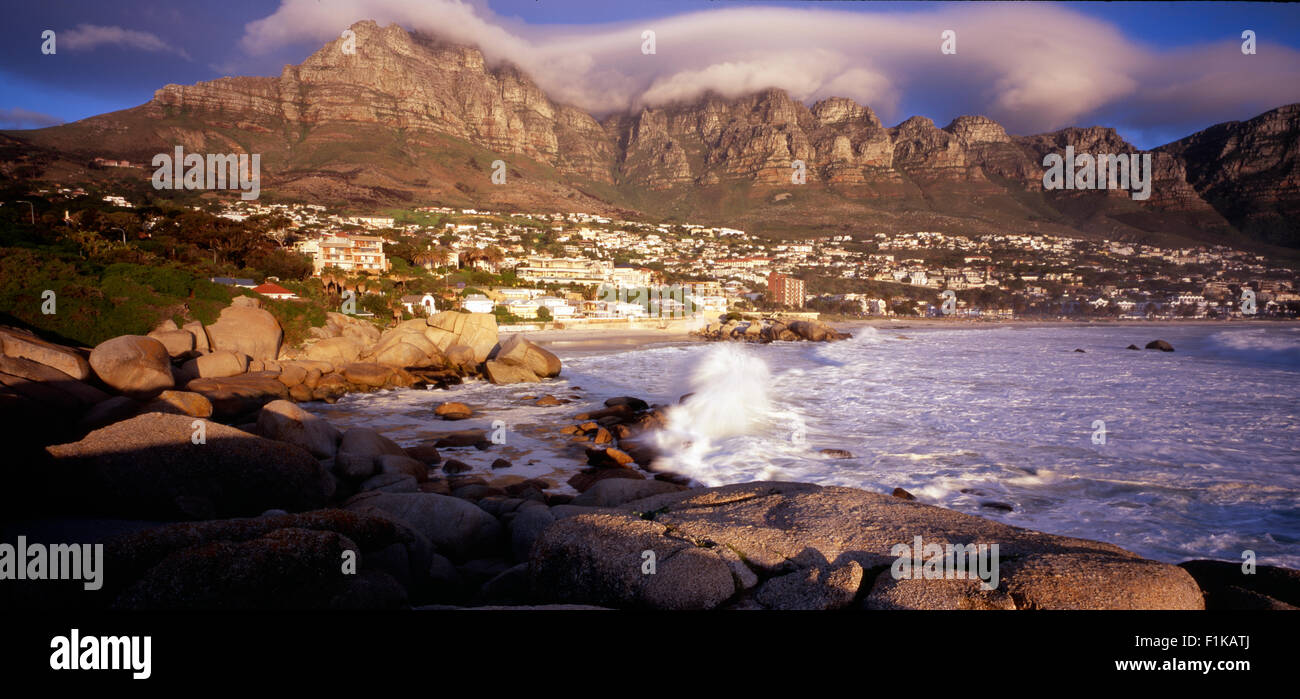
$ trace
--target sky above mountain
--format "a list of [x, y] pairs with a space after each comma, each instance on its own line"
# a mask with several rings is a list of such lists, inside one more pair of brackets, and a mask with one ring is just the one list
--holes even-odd
[[[62, 0], [9, 6], [0, 51], [0, 128], [37, 128], [140, 105], [165, 83], [194, 83], [227, 75], [278, 75], [284, 64], [297, 63], [359, 19], [376, 19], [478, 46], [490, 61], [513, 61], [553, 97], [599, 115], [690, 99], [709, 89], [733, 96], [775, 86], [808, 103], [829, 96], [848, 96], [873, 108], [887, 126], [919, 113], [941, 126], [960, 114], [981, 114], [999, 121], [1013, 134], [1024, 135], [1070, 126], [1111, 125], [1138, 147], [1151, 148], [1221, 121], [1247, 119], [1277, 106], [1300, 101], [1300, 5], [1261, 3], [963, 3], [717, 2], [670, 0], [643, 3], [513, 0], [237, 0], [216, 2]], [[57, 54], [42, 54], [42, 31], [55, 31]], [[956, 32], [956, 54], [940, 52], [944, 30]], [[1243, 31], [1256, 33], [1256, 54], [1242, 54]], [[646, 30], [655, 32], [655, 53], [643, 54]]]

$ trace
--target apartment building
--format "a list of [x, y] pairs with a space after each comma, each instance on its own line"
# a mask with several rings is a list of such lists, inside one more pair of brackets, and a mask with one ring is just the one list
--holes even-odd
[[314, 274], [318, 276], [327, 267], [336, 267], [345, 271], [362, 271], [374, 273], [388, 272], [389, 263], [383, 250], [384, 239], [372, 236], [355, 236], [333, 235], [314, 241], [310, 241], [300, 246], [300, 250], [313, 255]]
[[596, 285], [610, 280], [614, 268], [611, 262], [584, 258], [558, 258], [543, 256], [531, 256], [515, 269], [516, 275], [522, 280], [534, 283]]
[[771, 302], [798, 308], [804, 306], [805, 296], [805, 289], [803, 280], [791, 277], [777, 272], [773, 272], [768, 275], [767, 281], [768, 291], [768, 298]]

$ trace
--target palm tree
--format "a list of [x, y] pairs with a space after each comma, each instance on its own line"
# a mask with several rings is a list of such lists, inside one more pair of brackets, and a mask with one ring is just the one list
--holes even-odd
[[440, 246], [433, 250], [436, 265], [442, 267], [446, 266], [453, 257], [453, 252], [451, 249]]
[[431, 269], [438, 264], [438, 256], [432, 249], [426, 249], [415, 254], [412, 260], [415, 264], [426, 269]]
[[445, 266], [451, 258], [452, 253], [448, 248], [440, 247], [430, 247], [418, 253], [414, 256], [413, 262], [418, 265], [428, 269]]

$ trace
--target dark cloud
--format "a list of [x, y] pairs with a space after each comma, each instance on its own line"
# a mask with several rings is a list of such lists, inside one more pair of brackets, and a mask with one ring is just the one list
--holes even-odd
[[53, 116], [21, 108], [0, 108], [0, 129], [28, 129], [41, 128], [63, 124], [63, 120]]

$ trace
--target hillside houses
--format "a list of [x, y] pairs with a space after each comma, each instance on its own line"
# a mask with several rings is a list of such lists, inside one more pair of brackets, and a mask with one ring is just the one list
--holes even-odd
[[[987, 315], [1014, 307], [1025, 313], [1056, 315], [1079, 312], [1108, 317], [1240, 317], [1242, 287], [1255, 289], [1261, 313], [1280, 313], [1300, 303], [1295, 271], [1270, 264], [1259, 255], [1219, 245], [1167, 248], [1126, 241], [1085, 239], [1012, 231], [957, 234], [933, 230], [848, 235], [839, 233], [782, 239], [778, 234], [753, 235], [739, 228], [707, 224], [634, 221], [574, 212], [543, 213], [421, 206], [416, 212], [437, 216], [435, 225], [400, 224], [385, 215], [335, 215], [318, 206], [234, 202], [228, 205], [230, 216], [272, 213], [291, 219], [298, 238], [297, 249], [313, 256], [317, 275], [327, 266], [382, 275], [391, 268], [385, 250], [403, 240], [439, 254], [407, 261], [427, 269], [474, 269], [491, 275], [507, 275], [540, 291], [527, 299], [498, 298], [495, 294], [459, 301], [492, 311], [515, 300], [519, 318], [544, 307], [552, 318], [616, 317], [636, 312], [591, 297], [592, 290], [606, 286], [631, 289], [695, 282], [713, 285], [708, 292], [692, 292], [690, 308], [718, 315], [738, 305], [772, 302], [761, 293], [773, 273], [805, 282], [807, 295], [819, 298], [842, 296], [863, 314], [884, 315], [902, 308], [928, 309], [945, 289], [956, 292], [964, 314], [982, 310], [972, 300], [981, 298]], [[843, 280], [843, 288], [888, 285], [907, 294], [824, 294], [816, 279]], [[583, 301], [568, 298], [571, 293], [587, 294]]]

